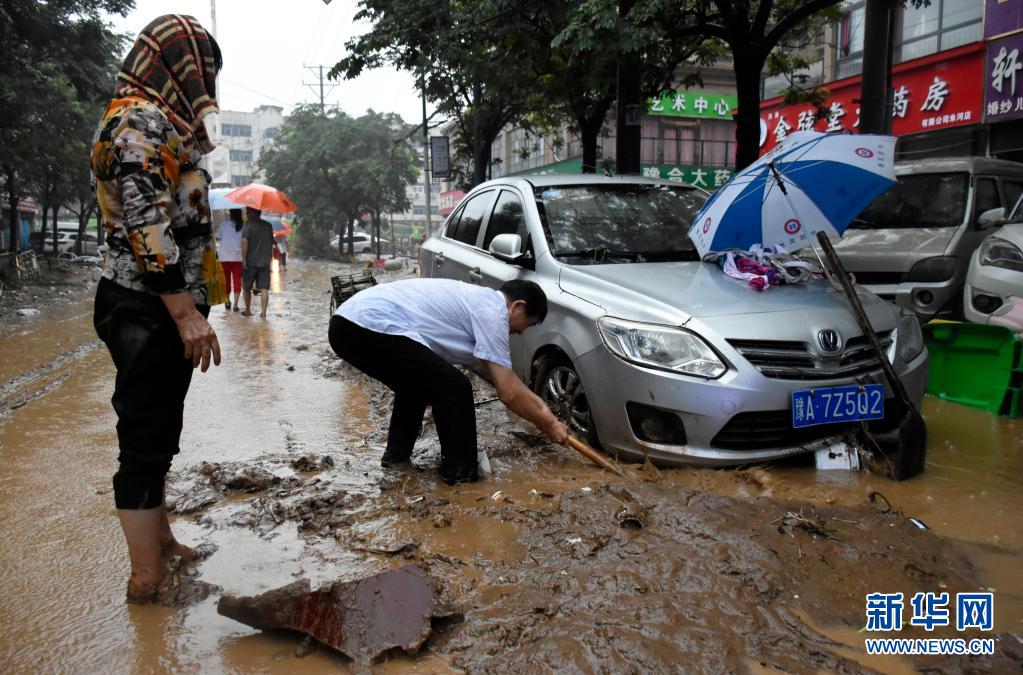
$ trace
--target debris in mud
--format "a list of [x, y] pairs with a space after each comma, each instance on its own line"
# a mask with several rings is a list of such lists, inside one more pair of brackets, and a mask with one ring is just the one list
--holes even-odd
[[260, 466], [246, 465], [223, 465], [219, 463], [203, 463], [198, 471], [203, 475], [208, 476], [212, 484], [229, 491], [237, 491], [252, 492], [262, 490], [288, 482], [293, 483], [299, 483], [294, 477], [282, 477]]
[[414, 564], [404, 567], [354, 582], [340, 582], [312, 591], [309, 580], [301, 580], [280, 588], [252, 597], [223, 595], [218, 603], [218, 613], [255, 628], [264, 630], [287, 629], [303, 632], [360, 663], [367, 663], [395, 649], [414, 655], [432, 632], [432, 619], [455, 618], [454, 613], [441, 599], [438, 581]]
[[786, 527], [800, 529], [812, 535], [821, 537], [832, 540], [838, 541], [838, 530], [826, 527], [824, 520], [818, 517], [811, 511], [810, 516], [804, 515], [802, 507], [798, 513], [790, 511], [784, 515], [770, 522], [773, 524], [778, 523], [778, 532], [782, 534], [786, 534]]
[[440, 528], [447, 527], [451, 525], [451, 521], [446, 515], [442, 514], [438, 514], [433, 517], [432, 521], [435, 528]]
[[325, 455], [318, 459], [311, 455], [304, 455], [291, 462], [290, 467], [298, 472], [307, 473], [329, 469], [335, 467], [335, 462], [331, 456]]
[[16, 315], [24, 317], [35, 316], [41, 313], [39, 309], [33, 308], [24, 308], [16, 310]]

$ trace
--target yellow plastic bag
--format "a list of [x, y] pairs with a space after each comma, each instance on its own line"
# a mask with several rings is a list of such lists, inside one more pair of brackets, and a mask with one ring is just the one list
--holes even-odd
[[202, 266], [203, 279], [207, 289], [208, 300], [211, 307], [228, 301], [227, 282], [222, 266], [217, 257], [215, 248], [211, 247], [203, 251]]

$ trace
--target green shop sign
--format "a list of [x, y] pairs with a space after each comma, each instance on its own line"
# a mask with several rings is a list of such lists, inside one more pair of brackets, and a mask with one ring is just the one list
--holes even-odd
[[[715, 190], [729, 180], [733, 172], [729, 168], [705, 166], [681, 165], [665, 165], [641, 164], [641, 176], [656, 178], [689, 184], [708, 190]], [[569, 174], [581, 173], [581, 158], [574, 158], [524, 171], [516, 175]]]
[[692, 91], [684, 92], [667, 92], [662, 94], [660, 98], [649, 98], [647, 113], [651, 115], [689, 117], [732, 120], [732, 110], [737, 108], [737, 96], [730, 94], [722, 94]]

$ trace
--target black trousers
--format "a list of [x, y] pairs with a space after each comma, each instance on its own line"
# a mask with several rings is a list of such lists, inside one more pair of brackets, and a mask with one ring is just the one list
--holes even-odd
[[331, 347], [340, 357], [364, 373], [380, 381], [394, 392], [394, 405], [390, 421], [385, 457], [392, 461], [403, 461], [410, 457], [427, 405], [432, 407], [442, 454], [440, 473], [447, 484], [478, 480], [476, 424], [472, 387], [467, 377], [425, 346], [409, 338], [370, 331], [336, 314], [331, 318], [328, 336]]
[[[95, 299], [94, 326], [98, 335], [108, 348], [117, 370], [112, 405], [118, 417], [119, 468], [113, 478], [115, 504], [118, 509], [150, 509], [162, 505], [165, 479], [174, 455], [178, 453], [185, 399], [193, 373], [192, 360], [184, 358], [184, 347], [174, 323], [160, 298], [130, 290], [101, 278]], [[198, 307], [207, 316], [210, 307]]]

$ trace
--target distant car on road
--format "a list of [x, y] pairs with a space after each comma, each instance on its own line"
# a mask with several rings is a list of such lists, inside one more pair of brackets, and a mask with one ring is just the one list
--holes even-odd
[[[86, 233], [82, 241], [82, 249], [80, 253], [76, 249], [76, 245], [78, 241], [78, 233], [65, 230], [58, 231], [57, 246], [57, 254], [65, 252], [77, 253], [84, 256], [95, 256], [99, 254], [98, 248], [99, 244], [97, 235], [92, 233]], [[51, 253], [53, 250], [53, 239], [52, 232], [43, 239], [43, 254]]]
[[[644, 178], [567, 175], [502, 178], [475, 187], [420, 250], [420, 275], [455, 279], [496, 288], [513, 277], [540, 283], [550, 302], [546, 321], [511, 340], [513, 368], [578, 435], [612, 453], [669, 464], [737, 465], [827, 449], [870, 416], [869, 428], [888, 439], [904, 412], [884, 382], [880, 362], [871, 350], [843, 295], [822, 280], [756, 292], [700, 258], [686, 232], [708, 195], [690, 186]], [[861, 298], [886, 351], [915, 403], [921, 400], [927, 379], [927, 354], [916, 318], [866, 292]]]
[[[374, 253], [376, 239], [369, 234], [364, 232], [355, 231], [351, 239], [353, 246], [353, 250], [356, 254], [361, 253]], [[389, 252], [391, 244], [389, 240], [382, 238], [380, 240], [381, 252]], [[340, 235], [335, 235], [330, 242], [331, 251], [337, 251], [340, 239]], [[345, 236], [344, 243], [345, 251], [347, 251], [347, 246], [349, 239]]]
[[[984, 239], [971, 258], [965, 284], [963, 300], [965, 317], [968, 321], [1006, 326], [1018, 333], [1023, 332], [1023, 198], [1022, 196], [1004, 226]], [[1005, 215], [1001, 213], [993, 216]]]
[[860, 283], [881, 297], [917, 314], [922, 322], [937, 316], [952, 318], [963, 318], [963, 288], [971, 256], [983, 240], [1004, 222], [1005, 214], [1023, 194], [1023, 163], [980, 157], [911, 160], [895, 164], [897, 184], [883, 194], [854, 221], [835, 246], [844, 264]]

